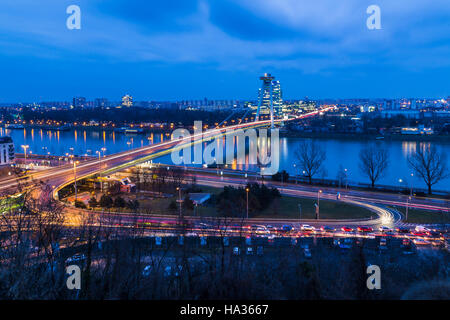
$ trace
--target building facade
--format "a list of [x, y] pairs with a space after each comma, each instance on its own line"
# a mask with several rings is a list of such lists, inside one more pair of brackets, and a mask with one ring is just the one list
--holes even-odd
[[15, 155], [14, 146], [13, 141], [11, 137], [0, 137], [0, 166], [8, 165], [10, 164], [14, 161]]
[[133, 97], [127, 94], [122, 97], [122, 106], [127, 107], [131, 107], [133, 104]]
[[282, 103], [283, 105], [281, 85], [279, 80], [275, 80], [275, 77], [267, 73], [263, 76], [259, 78], [263, 81], [262, 86], [259, 90], [258, 96], [258, 100], [261, 104], [261, 109], [262, 113], [268, 113], [270, 109], [271, 99], [272, 97], [273, 110], [275, 115], [280, 116], [282, 115]]

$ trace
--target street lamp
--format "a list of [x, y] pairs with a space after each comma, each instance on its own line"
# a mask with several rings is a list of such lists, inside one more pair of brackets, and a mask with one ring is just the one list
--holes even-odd
[[179, 205], [179, 217], [181, 220], [182, 214], [182, 210], [181, 206], [182, 202], [181, 197], [181, 189], [182, 188], [178, 187], [175, 189], [178, 191], [179, 195], [179, 201], [178, 199]]
[[246, 192], [246, 210], [247, 220], [249, 217], [249, 205], [248, 201], [249, 191], [250, 191], [248, 187], [247, 186], [245, 190]]
[[405, 215], [406, 217], [406, 221], [408, 221], [408, 213], [409, 201], [411, 200], [411, 196], [409, 196], [408, 198], [407, 196], [406, 207]]
[[[293, 164], [294, 170], [294, 177], [296, 174], [296, 164], [295, 163]], [[295, 184], [297, 184], [297, 179], [295, 176]]]
[[75, 191], [75, 203], [76, 205], [77, 197], [77, 182], [76, 169], [76, 165], [80, 162], [78, 161], [74, 161], [74, 177], [75, 183], [74, 181]]
[[413, 193], [413, 181], [414, 173], [411, 173], [410, 189], [410, 197], [412, 197]]
[[27, 158], [27, 150], [29, 147], [29, 145], [22, 145], [21, 146], [24, 150], [25, 160], [25, 164], [26, 166]]
[[346, 187], [346, 191], [348, 187], [348, 179], [347, 170], [348, 172], [347, 168], [344, 169], [345, 175]]
[[317, 219], [319, 219], [320, 215], [320, 195], [322, 192], [322, 190], [318, 190], [318, 195], [317, 193], [318, 198], [317, 209]]

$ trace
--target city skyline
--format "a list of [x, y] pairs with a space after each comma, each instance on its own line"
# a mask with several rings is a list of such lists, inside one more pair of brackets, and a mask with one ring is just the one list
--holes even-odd
[[448, 97], [447, 78], [450, 68], [450, 52], [448, 39], [450, 8], [448, 1], [439, 0], [439, 5], [429, 6], [420, 0], [393, 2], [379, 1], [381, 12], [381, 30], [368, 30], [366, 25], [368, 1], [348, 1], [336, 10], [332, 1], [322, 0], [313, 5], [303, 1], [265, 1], [264, 5], [256, 6], [250, 1], [173, 1], [167, 4], [145, 4], [135, 1], [112, 0], [107, 4], [94, 1], [77, 1], [81, 11], [81, 30], [66, 29], [67, 9], [71, 1], [35, 3], [27, 0], [3, 2], [0, 17], [0, 64], [6, 77], [0, 92], [0, 103], [61, 100], [77, 96], [113, 98], [128, 93], [138, 100], [168, 101], [207, 97], [211, 99], [248, 99], [256, 96], [259, 85], [257, 77], [265, 72], [275, 74], [282, 84], [285, 100], [308, 96], [316, 99], [331, 98], [354, 98]]

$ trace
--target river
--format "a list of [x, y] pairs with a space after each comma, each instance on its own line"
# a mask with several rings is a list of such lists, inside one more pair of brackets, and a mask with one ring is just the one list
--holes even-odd
[[[23, 153], [22, 145], [29, 145], [28, 152], [35, 154], [42, 154], [63, 155], [67, 154], [84, 155], [95, 155], [95, 151], [106, 148], [106, 154], [114, 153], [151, 144], [170, 139], [170, 135], [158, 133], [132, 136], [110, 131], [96, 130], [84, 130], [54, 131], [28, 128], [11, 130], [0, 128], [0, 136], [12, 136], [17, 153]], [[348, 178], [351, 183], [363, 182], [368, 183], [368, 179], [362, 174], [358, 166], [359, 160], [359, 152], [364, 146], [374, 141], [353, 140], [347, 139], [343, 140], [330, 138], [316, 140], [326, 151], [325, 172], [323, 176], [330, 179], [336, 179], [340, 167], [347, 169]], [[412, 183], [414, 187], [426, 188], [424, 183], [416, 177], [411, 177], [412, 172], [407, 163], [407, 156], [421, 144], [433, 144], [449, 155], [450, 151], [450, 142], [426, 142], [378, 140], [376, 142], [387, 148], [390, 156], [390, 163], [386, 173], [379, 181], [380, 184], [409, 187]], [[299, 174], [294, 167], [295, 158], [294, 154], [298, 145], [304, 138], [280, 138], [281, 168], [292, 174]], [[433, 189], [450, 191], [450, 176], [435, 185]], [[170, 154], [155, 161], [165, 163], [171, 163]], [[450, 158], [447, 158], [448, 165], [450, 169]]]

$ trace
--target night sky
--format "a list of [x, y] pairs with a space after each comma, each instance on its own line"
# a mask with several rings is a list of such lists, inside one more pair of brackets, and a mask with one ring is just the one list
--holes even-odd
[[[227, 99], [255, 99], [261, 73], [270, 72], [280, 80], [285, 98], [345, 98], [446, 97], [450, 95], [450, 0], [444, 0], [257, 0], [147, 0], [83, 0], [0, 0], [0, 103], [66, 100], [70, 101], [73, 96], [84, 96], [91, 99], [101, 96], [116, 101], [127, 92], [137, 100]], [[66, 8], [73, 4], [81, 7], [81, 30], [69, 30], [66, 26]], [[374, 3], [381, 8], [381, 30], [368, 30], [366, 8]]]

